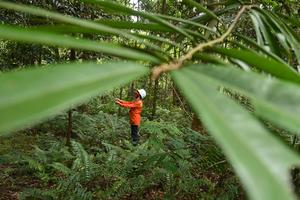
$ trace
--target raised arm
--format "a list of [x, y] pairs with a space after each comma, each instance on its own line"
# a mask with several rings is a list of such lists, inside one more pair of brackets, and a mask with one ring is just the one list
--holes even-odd
[[135, 103], [135, 102], [120, 101], [119, 100], [118, 105], [119, 105], [126, 108], [132, 108], [137, 107]]
[[130, 102], [123, 100], [122, 100], [118, 98], [116, 98], [115, 100], [116, 104], [117, 102], [126, 103], [130, 103]]
[[122, 101], [117, 101], [117, 104], [121, 106], [126, 108], [130, 108], [141, 107], [142, 106], [140, 102], [134, 102], [136, 101], [132, 102]]
[[133, 103], [128, 101], [123, 100], [119, 100], [119, 102], [124, 103]]

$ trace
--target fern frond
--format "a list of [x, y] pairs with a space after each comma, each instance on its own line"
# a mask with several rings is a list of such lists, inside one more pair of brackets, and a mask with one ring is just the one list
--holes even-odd
[[89, 154], [86, 152], [80, 143], [73, 141], [71, 143], [77, 159], [83, 168], [84, 168], [86, 180], [90, 180], [91, 176], [91, 162]]

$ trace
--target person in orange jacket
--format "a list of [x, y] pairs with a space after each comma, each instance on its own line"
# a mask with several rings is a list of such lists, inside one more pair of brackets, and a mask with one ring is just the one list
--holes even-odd
[[143, 104], [142, 98], [143, 100], [146, 96], [146, 91], [143, 89], [139, 89], [134, 92], [134, 101], [130, 102], [118, 99], [116, 99], [115, 103], [121, 106], [126, 108], [130, 108], [129, 114], [131, 129], [131, 133], [132, 141], [133, 145], [137, 145], [139, 141], [139, 128], [141, 120], [141, 115]]

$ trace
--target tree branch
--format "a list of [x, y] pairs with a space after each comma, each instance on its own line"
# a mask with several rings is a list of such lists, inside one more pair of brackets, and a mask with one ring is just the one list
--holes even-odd
[[218, 38], [215, 39], [207, 42], [206, 43], [202, 43], [197, 46], [189, 51], [189, 52], [177, 60], [169, 63], [165, 63], [155, 67], [152, 70], [152, 78], [155, 79], [162, 73], [170, 71], [176, 70], [182, 67], [183, 63], [188, 60], [192, 59], [193, 55], [197, 52], [199, 51], [203, 51], [205, 48], [213, 46], [216, 44], [223, 42], [231, 33], [232, 32], [239, 21], [242, 15], [247, 9], [250, 9], [255, 6], [252, 5], [244, 5], [237, 14], [233, 22], [229, 27], [225, 33]]

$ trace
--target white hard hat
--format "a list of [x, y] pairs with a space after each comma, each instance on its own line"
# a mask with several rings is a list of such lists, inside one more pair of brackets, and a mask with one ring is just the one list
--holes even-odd
[[143, 100], [146, 96], [146, 91], [144, 89], [140, 89], [138, 90], [137, 90]]

